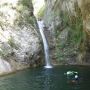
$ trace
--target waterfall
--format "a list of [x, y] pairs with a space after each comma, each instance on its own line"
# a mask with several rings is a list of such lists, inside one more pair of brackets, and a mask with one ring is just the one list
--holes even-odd
[[44, 27], [43, 21], [38, 21], [38, 24], [40, 32], [43, 42], [44, 49], [45, 59], [45, 68], [52, 68], [52, 67], [49, 55], [49, 48], [48, 43], [43, 31], [44, 30], [43, 25]]

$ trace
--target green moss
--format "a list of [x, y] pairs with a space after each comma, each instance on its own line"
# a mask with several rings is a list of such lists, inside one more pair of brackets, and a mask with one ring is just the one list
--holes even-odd
[[22, 5], [27, 7], [31, 9], [33, 9], [32, 2], [31, 0], [19, 0], [18, 4], [22, 4]]

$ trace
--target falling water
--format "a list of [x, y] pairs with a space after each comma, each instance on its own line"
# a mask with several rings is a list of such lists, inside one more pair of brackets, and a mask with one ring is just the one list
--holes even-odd
[[40, 33], [42, 37], [44, 48], [45, 60], [45, 68], [52, 68], [51, 62], [50, 61], [49, 52], [49, 48], [48, 43], [43, 31], [44, 30], [43, 25], [43, 21], [38, 21], [38, 25], [39, 27]]

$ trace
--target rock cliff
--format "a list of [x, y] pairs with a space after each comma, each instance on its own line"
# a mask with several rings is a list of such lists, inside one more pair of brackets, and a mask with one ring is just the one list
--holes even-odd
[[89, 18], [90, 19], [90, 1], [88, 0], [45, 0], [46, 4], [46, 9], [44, 18], [45, 24], [49, 29], [52, 35], [53, 35], [53, 39], [52, 39], [54, 43], [55, 47], [55, 59], [54, 61], [58, 62], [56, 63], [71, 64], [85, 64], [90, 62], [89, 58], [90, 54], [90, 34], [89, 30], [90, 28], [89, 26], [90, 22]]
[[36, 22], [36, 20], [33, 14], [33, 8], [31, 0], [0, 0], [0, 74], [7, 73], [17, 70], [22, 70], [20, 69], [26, 68], [32, 66], [36, 66], [41, 64], [42, 56], [42, 47], [39, 38], [39, 33], [37, 32], [38, 28]]

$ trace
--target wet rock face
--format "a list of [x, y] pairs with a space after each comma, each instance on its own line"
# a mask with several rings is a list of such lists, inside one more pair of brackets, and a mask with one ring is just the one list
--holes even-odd
[[[88, 0], [57, 0], [52, 0], [54, 1], [47, 0], [46, 3], [46, 11], [45, 20], [44, 18], [47, 27], [48, 27], [52, 35], [54, 36], [52, 40], [55, 40], [55, 51], [56, 61], [61, 63], [61, 62], [65, 64], [78, 64], [87, 63], [88, 59], [87, 61], [86, 58], [89, 58], [90, 46], [90, 36], [89, 27], [90, 11], [89, 7], [90, 5], [90, 1]], [[50, 14], [47, 14], [48, 13]]]
[[[10, 66], [11, 70], [10, 68], [11, 71], [15, 70], [19, 70], [31, 66], [36, 66], [41, 64], [42, 54], [42, 49], [39, 38], [38, 36], [39, 36], [37, 31], [36, 28], [37, 27], [35, 18], [33, 14], [33, 8], [31, 0], [1, 0], [0, 3], [0, 57], [2, 62], [5, 61], [9, 63], [10, 64], [6, 67]], [[3, 72], [10, 72], [7, 69]], [[3, 63], [3, 67], [5, 66]], [[0, 64], [2, 64], [1, 61]]]

